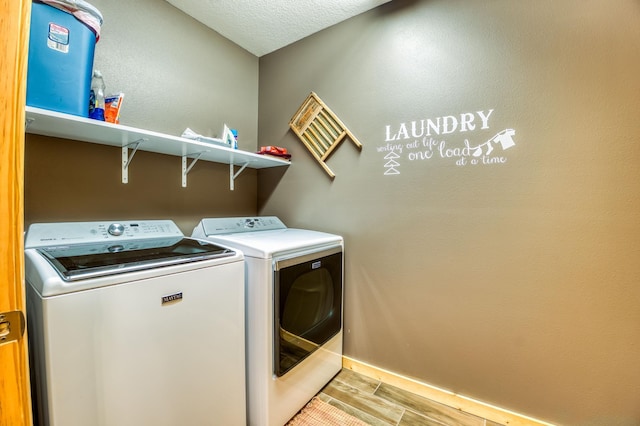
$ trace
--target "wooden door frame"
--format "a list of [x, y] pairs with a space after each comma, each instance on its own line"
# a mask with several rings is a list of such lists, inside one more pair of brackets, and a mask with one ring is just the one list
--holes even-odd
[[[0, 120], [2, 124], [2, 144], [0, 148], [0, 312], [21, 310], [25, 315], [24, 255], [23, 244], [24, 214], [24, 157], [26, 81], [31, 0], [1, 0], [0, 30], [4, 43], [0, 59]], [[32, 425], [28, 362], [27, 336], [25, 332], [19, 341], [0, 345], [0, 426]]]

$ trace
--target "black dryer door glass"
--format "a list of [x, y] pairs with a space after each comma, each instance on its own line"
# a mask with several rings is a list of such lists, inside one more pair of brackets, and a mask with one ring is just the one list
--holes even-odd
[[322, 252], [299, 259], [291, 259], [281, 262], [276, 262], [275, 280], [274, 317], [274, 371], [277, 376], [281, 376], [298, 364], [339, 332], [342, 328], [343, 258], [340, 248], [329, 252]]

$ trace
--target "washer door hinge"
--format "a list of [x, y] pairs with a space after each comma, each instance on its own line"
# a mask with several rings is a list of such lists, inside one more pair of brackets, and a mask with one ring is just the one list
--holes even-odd
[[24, 334], [25, 324], [25, 318], [22, 311], [12, 311], [0, 313], [0, 345], [12, 342], [16, 342], [20, 340]]

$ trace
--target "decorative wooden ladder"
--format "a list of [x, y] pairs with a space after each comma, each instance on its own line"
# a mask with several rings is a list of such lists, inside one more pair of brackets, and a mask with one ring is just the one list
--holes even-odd
[[336, 176], [330, 169], [325, 162], [346, 136], [361, 150], [362, 145], [340, 120], [314, 92], [311, 92], [290, 121], [289, 126], [304, 144], [330, 177], [332, 180]]

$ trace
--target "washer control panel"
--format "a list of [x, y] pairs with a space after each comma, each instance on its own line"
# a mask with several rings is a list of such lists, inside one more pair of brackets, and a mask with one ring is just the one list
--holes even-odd
[[142, 221], [94, 222], [74, 222], [52, 223], [32, 224], [29, 228], [25, 240], [25, 248], [34, 247], [44, 247], [53, 245], [87, 243], [106, 241], [147, 239], [149, 238], [180, 237], [184, 235], [172, 220], [146, 220]]

